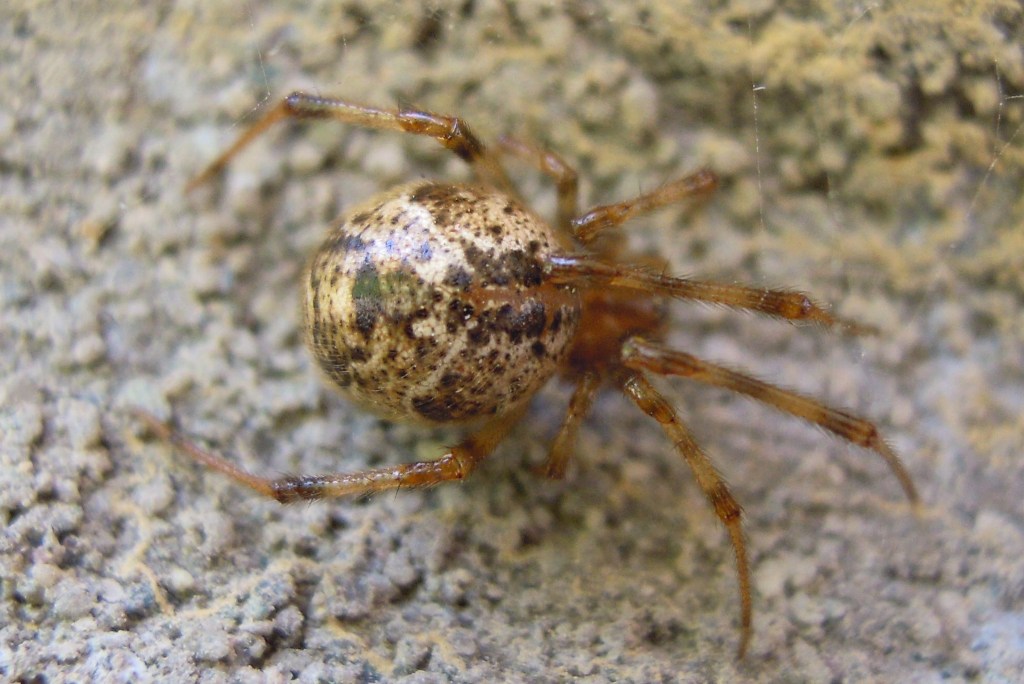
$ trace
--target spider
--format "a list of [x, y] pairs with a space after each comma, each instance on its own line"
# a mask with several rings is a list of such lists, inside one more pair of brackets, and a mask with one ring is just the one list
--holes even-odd
[[556, 373], [574, 384], [569, 406], [540, 473], [555, 480], [564, 477], [581, 424], [601, 386], [614, 386], [659, 424], [687, 465], [729, 536], [735, 556], [740, 600], [739, 658], [744, 655], [752, 633], [750, 574], [739, 506], [719, 472], [667, 400], [652, 386], [647, 375], [678, 376], [743, 394], [812, 423], [880, 456], [894, 473], [911, 503], [918, 499], [909, 473], [873, 423], [810, 398], [666, 346], [666, 298], [706, 302], [863, 334], [868, 327], [836, 317], [800, 292], [757, 288], [672, 277], [650, 267], [623, 260], [615, 236], [624, 222], [668, 204], [709, 194], [719, 183], [713, 171], [704, 168], [641, 196], [578, 213], [577, 174], [559, 155], [514, 138], [502, 138], [497, 149], [552, 178], [557, 190], [556, 220], [552, 226], [525, 207], [504, 171], [498, 154], [483, 145], [462, 119], [410, 108], [380, 109], [296, 91], [268, 110], [186, 187], [190, 190], [218, 175], [239, 152], [279, 120], [328, 119], [369, 128], [430, 136], [471, 165], [476, 183], [456, 184], [425, 180], [399, 186], [356, 207], [331, 230], [304, 270], [303, 320], [306, 341], [321, 370], [344, 394], [388, 419], [473, 426], [468, 437], [435, 460], [387, 466], [358, 472], [266, 478], [246, 471], [218, 454], [202, 449], [170, 425], [144, 412], [138, 413], [154, 433], [208, 467], [265, 496], [287, 503], [430, 485], [467, 478], [523, 417], [529, 399]]

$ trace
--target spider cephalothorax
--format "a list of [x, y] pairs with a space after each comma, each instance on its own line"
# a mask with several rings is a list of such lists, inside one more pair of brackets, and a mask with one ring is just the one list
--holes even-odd
[[750, 580], [739, 507], [726, 484], [669, 403], [651, 386], [646, 373], [681, 376], [741, 393], [816, 424], [846, 440], [877, 453], [889, 464], [911, 502], [918, 498], [908, 473], [870, 421], [663, 345], [664, 297], [703, 301], [861, 333], [867, 328], [836, 318], [801, 293], [673, 278], [594, 242], [637, 215], [715, 189], [718, 179], [705, 169], [636, 198], [578, 213], [576, 173], [557, 155], [514, 139], [503, 139], [499, 149], [552, 177], [558, 190], [557, 218], [552, 226], [524, 206], [495, 155], [482, 145], [461, 119], [411, 109], [383, 110], [296, 92], [271, 109], [189, 185], [193, 188], [221, 171], [232, 157], [275, 122], [284, 119], [332, 119], [361, 126], [431, 136], [472, 165], [478, 180], [473, 186], [423, 181], [402, 186], [357, 206], [330, 231], [304, 272], [303, 312], [307, 343], [324, 374], [349, 397], [393, 420], [475, 424], [469, 437], [435, 460], [383, 467], [355, 473], [266, 478], [255, 475], [200, 447], [152, 416], [140, 414], [154, 430], [204, 464], [261, 493], [284, 503], [435, 484], [467, 477], [522, 416], [529, 398], [557, 372], [576, 385], [569, 408], [541, 472], [552, 478], [563, 477], [581, 423], [601, 385], [615, 386], [662, 426], [727, 529], [735, 552], [741, 599], [741, 656], [751, 633]]

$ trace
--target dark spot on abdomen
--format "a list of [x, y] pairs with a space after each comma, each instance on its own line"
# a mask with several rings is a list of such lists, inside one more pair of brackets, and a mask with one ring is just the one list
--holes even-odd
[[535, 301], [528, 304], [522, 315], [524, 327], [524, 334], [528, 337], [537, 337], [542, 334], [546, 325], [546, 309], [544, 303], [539, 301]]
[[430, 420], [438, 422], [447, 422], [453, 419], [453, 413], [448, 403], [439, 397], [427, 395], [412, 398], [412, 404], [414, 409], [421, 415]]
[[539, 337], [544, 331], [546, 324], [546, 311], [545, 306], [542, 302], [534, 301], [527, 301], [518, 313], [509, 305], [504, 305], [499, 311], [498, 317], [499, 325], [509, 336], [511, 342], [516, 343], [525, 337], [526, 339]]
[[468, 291], [472, 281], [472, 275], [465, 269], [460, 266], [454, 265], [450, 265], [444, 279], [444, 284], [462, 291]]
[[379, 304], [372, 303], [357, 299], [355, 303], [356, 312], [355, 317], [355, 325], [358, 331], [365, 337], [369, 337], [376, 325], [377, 320], [380, 313], [380, 308]]
[[550, 329], [552, 333], [556, 333], [560, 330], [562, 321], [562, 310], [560, 307], [555, 313], [552, 319]]

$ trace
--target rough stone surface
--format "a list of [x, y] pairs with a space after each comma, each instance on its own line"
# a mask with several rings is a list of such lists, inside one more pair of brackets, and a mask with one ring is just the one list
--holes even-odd
[[[927, 11], [893, 3], [626, 2], [420, 2], [69, 3], [14, 0], [0, 10], [0, 525], [0, 679], [7, 681], [409, 681], [1014, 681], [1024, 666], [1024, 177], [1024, 18], [1016, 1], [934, 2]], [[421, 178], [468, 180], [466, 165], [431, 141], [319, 123], [280, 126], [241, 155], [221, 179], [185, 196], [184, 185], [259, 109], [297, 88], [378, 106], [408, 103], [465, 117], [485, 142], [507, 132], [541, 141], [579, 167], [586, 205], [632, 196], [705, 163], [722, 173], [722, 189], [701, 208], [668, 208], [627, 228], [630, 247], [660, 253], [678, 273], [807, 290], [846, 316], [879, 326], [881, 335], [854, 339], [726, 311], [674, 304], [673, 345], [830, 400], [876, 420], [917, 480], [924, 503], [916, 515], [879, 459], [753, 403], [683, 381], [661, 383], [731, 483], [745, 510], [754, 578], [755, 632], [747, 660], [736, 662], [738, 600], [729, 541], [656, 425], [610, 393], [597, 402], [565, 482], [535, 479], [570, 392], [555, 382], [538, 394], [524, 424], [465, 485], [290, 508], [256, 498], [144, 435], [129, 408], [171, 416], [200, 441], [259, 473], [325, 472], [428, 457], [459, 438], [460, 431], [388, 424], [352, 407], [319, 382], [301, 341], [298, 274], [334, 219], [376, 191]], [[510, 163], [524, 195], [543, 217], [555, 211], [549, 180]]]

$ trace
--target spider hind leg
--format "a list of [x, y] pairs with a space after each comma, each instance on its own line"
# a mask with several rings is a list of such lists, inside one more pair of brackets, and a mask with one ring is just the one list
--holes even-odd
[[156, 436], [185, 453], [204, 466], [218, 472], [264, 496], [285, 504], [290, 503], [348, 496], [363, 496], [386, 490], [432, 486], [443, 482], [464, 480], [495, 449], [525, 412], [525, 403], [512, 410], [494, 418], [457, 445], [435, 460], [392, 465], [356, 472], [289, 476], [274, 478], [259, 476], [241, 468], [222, 456], [201, 448], [186, 436], [165, 422], [142, 410], [133, 412]]
[[621, 382], [622, 390], [639, 408], [658, 422], [677, 450], [686, 462], [717, 516], [728, 532], [734, 550], [741, 604], [740, 626], [741, 632], [738, 648], [738, 658], [744, 657], [752, 632], [752, 607], [750, 571], [742, 525], [742, 509], [731, 493], [727, 484], [710, 459], [693, 438], [690, 432], [667, 401], [639, 371], [628, 371]]
[[916, 504], [919, 499], [913, 480], [898, 456], [883, 438], [875, 424], [861, 417], [827, 405], [816, 399], [765, 382], [750, 375], [708, 362], [689, 354], [634, 336], [623, 344], [621, 361], [629, 368], [667, 375], [684, 377], [739, 393], [818, 426], [848, 442], [874, 452], [885, 461], [899, 482], [908, 500]]

